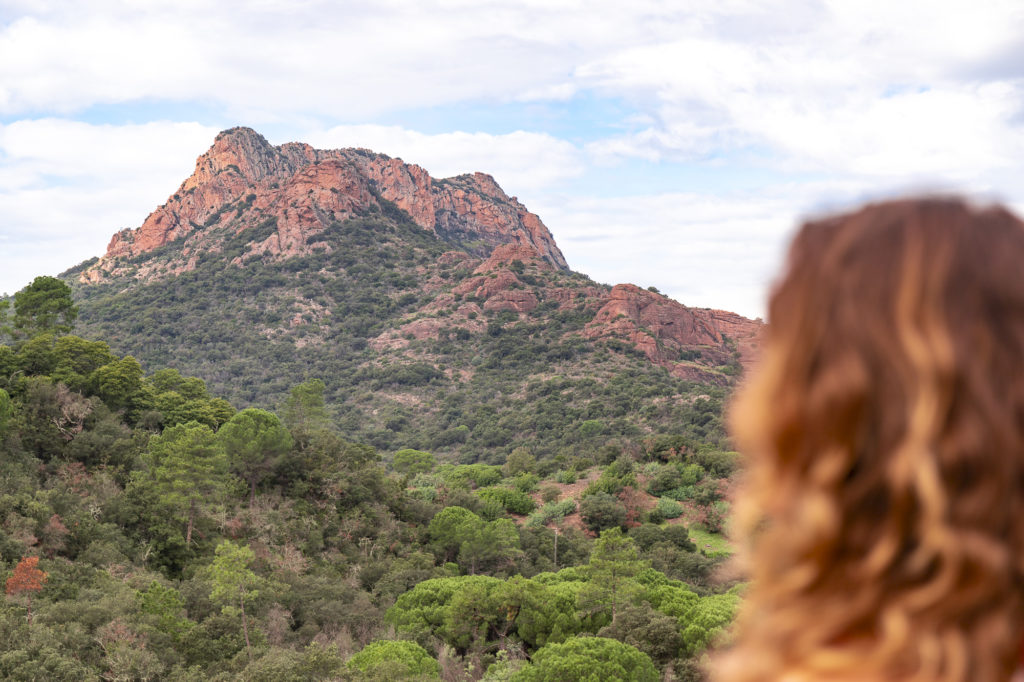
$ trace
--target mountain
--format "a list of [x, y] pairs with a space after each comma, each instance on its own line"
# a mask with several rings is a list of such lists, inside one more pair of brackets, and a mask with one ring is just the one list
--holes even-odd
[[79, 332], [106, 338], [117, 352], [134, 354], [149, 372], [171, 365], [205, 379], [212, 391], [242, 405], [276, 406], [289, 387], [307, 378], [323, 379], [339, 425], [350, 435], [381, 448], [418, 447], [451, 452], [466, 460], [501, 461], [513, 447], [524, 446], [541, 456], [563, 456], [599, 442], [624, 441], [661, 433], [691, 433], [696, 440], [724, 439], [718, 420], [721, 399], [756, 349], [762, 324], [728, 312], [688, 308], [654, 291], [625, 283], [610, 288], [571, 270], [543, 221], [482, 173], [435, 180], [421, 167], [363, 149], [317, 150], [299, 142], [273, 146], [251, 129], [236, 128], [220, 133], [188, 179], [137, 228], [115, 233], [105, 254], [66, 273], [80, 307]]
[[249, 128], [233, 128], [219, 134], [210, 150], [198, 158], [195, 171], [163, 205], [149, 215], [138, 229], [126, 229], [114, 235], [103, 258], [83, 275], [84, 281], [98, 281], [123, 271], [127, 263], [181, 240], [185, 247], [177, 271], [195, 266], [188, 257], [211, 247], [210, 236], [224, 225], [236, 232], [256, 227], [248, 236], [243, 256], [264, 255], [280, 258], [309, 254], [320, 248], [310, 237], [323, 232], [334, 223], [358, 216], [391, 201], [421, 228], [475, 256], [487, 255], [494, 246], [511, 243], [524, 245], [558, 268], [568, 269], [564, 258], [544, 224], [513, 197], [508, 197], [489, 175], [478, 173], [437, 181], [422, 168], [363, 149], [317, 150], [305, 144], [291, 143], [273, 147], [260, 135]]

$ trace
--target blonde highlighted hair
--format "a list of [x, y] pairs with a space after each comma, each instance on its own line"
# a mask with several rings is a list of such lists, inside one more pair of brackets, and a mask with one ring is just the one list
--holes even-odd
[[792, 242], [786, 271], [771, 296], [763, 360], [733, 406], [731, 421], [736, 441], [749, 460], [743, 491], [737, 496], [734, 529], [751, 583], [731, 648], [719, 657], [716, 679], [720, 682], [774, 682], [782, 680], [916, 680], [931, 682], [994, 682], [1007, 680], [1015, 669], [1024, 623], [1024, 224], [1002, 207], [977, 208], [959, 199], [929, 199], [883, 202], [852, 213], [806, 223]]

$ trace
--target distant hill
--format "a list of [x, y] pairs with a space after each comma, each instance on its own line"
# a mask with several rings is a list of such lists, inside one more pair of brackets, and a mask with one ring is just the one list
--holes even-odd
[[754, 353], [762, 324], [728, 312], [689, 308], [659, 294], [627, 283], [608, 288], [571, 269], [542, 221], [482, 173], [436, 180], [420, 167], [362, 149], [320, 150], [296, 142], [273, 147], [252, 129], [235, 128], [219, 134], [210, 150], [198, 158], [195, 172], [136, 229], [115, 233], [105, 254], [65, 273], [80, 308], [78, 333], [105, 338], [117, 352], [135, 355], [150, 372], [170, 365], [206, 380], [212, 391], [242, 405], [276, 406], [289, 387], [309, 377], [323, 379], [339, 425], [349, 437], [386, 449], [411, 447], [451, 453], [467, 461], [501, 461], [513, 447], [523, 446], [540, 456], [564, 456], [617, 439], [632, 440], [660, 433], [690, 434], [697, 443], [721, 440], [720, 401]]

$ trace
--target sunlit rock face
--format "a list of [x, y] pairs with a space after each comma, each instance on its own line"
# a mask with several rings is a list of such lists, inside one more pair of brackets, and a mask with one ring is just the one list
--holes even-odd
[[[406, 212], [417, 225], [473, 254], [485, 258], [498, 246], [510, 244], [560, 269], [569, 269], [563, 255], [541, 220], [499, 187], [492, 177], [481, 172], [437, 181], [421, 167], [363, 149], [318, 150], [300, 142], [273, 146], [249, 128], [235, 128], [220, 133], [211, 148], [197, 159], [195, 171], [164, 204], [152, 212], [139, 228], [122, 230], [113, 236], [103, 257], [81, 276], [84, 282], [97, 281], [118, 268], [118, 259], [136, 258], [179, 239], [187, 241], [192, 251], [202, 249], [207, 236], [217, 234], [216, 227], [229, 227], [237, 233], [256, 227], [274, 226], [272, 231], [255, 229], [251, 252], [273, 256], [299, 255], [310, 251], [309, 237], [342, 220], [374, 210], [387, 210], [389, 202]], [[190, 268], [187, 258], [177, 270]]]
[[620, 284], [613, 287], [606, 301], [586, 328], [585, 335], [592, 339], [612, 337], [625, 341], [643, 353], [653, 362], [667, 368], [674, 375], [686, 378], [701, 379], [707, 375], [702, 368], [680, 360], [688, 349], [701, 348], [705, 360], [713, 360], [715, 364], [728, 365], [731, 353], [738, 353], [740, 362], [746, 367], [754, 360], [763, 324], [730, 312], [710, 309], [690, 308], [660, 294], [629, 284]]

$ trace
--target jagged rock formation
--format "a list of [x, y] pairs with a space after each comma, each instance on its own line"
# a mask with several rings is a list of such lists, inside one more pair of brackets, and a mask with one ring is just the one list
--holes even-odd
[[642, 352], [654, 363], [665, 367], [676, 376], [699, 379], [706, 375], [704, 368], [680, 360], [692, 356], [695, 348], [701, 348], [700, 355], [720, 365], [728, 364], [729, 352], [736, 353], [740, 362], [747, 366], [754, 361], [763, 324], [730, 312], [708, 309], [689, 308], [658, 293], [642, 289], [632, 284], [619, 284], [614, 287], [593, 320], [587, 326], [584, 333], [588, 339], [618, 338], [626, 341]]
[[[252, 227], [274, 228], [257, 232], [248, 253], [284, 257], [311, 252], [310, 237], [339, 221], [374, 210], [385, 210], [388, 201], [409, 214], [420, 227], [478, 256], [486, 256], [496, 245], [513, 244], [531, 250], [557, 268], [569, 268], [546, 226], [513, 197], [508, 197], [491, 176], [479, 172], [436, 181], [421, 167], [362, 149], [318, 150], [300, 142], [272, 146], [259, 134], [249, 128], [235, 128], [219, 133], [212, 147], [197, 160], [195, 171], [165, 203], [150, 214], [139, 228], [123, 230], [114, 235], [104, 256], [81, 276], [83, 281], [95, 282], [123, 267], [123, 260], [139, 257], [177, 240], [186, 241], [185, 255], [201, 249], [216, 249], [216, 244], [204, 244], [221, 226], [236, 234]], [[170, 271], [175, 273], [195, 267], [188, 259]]]

